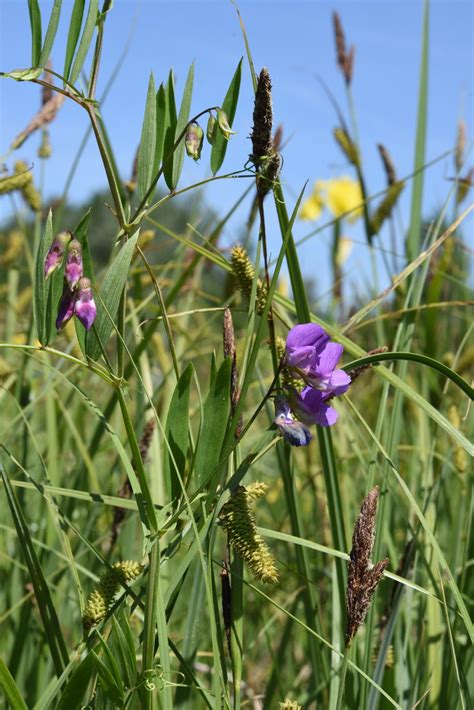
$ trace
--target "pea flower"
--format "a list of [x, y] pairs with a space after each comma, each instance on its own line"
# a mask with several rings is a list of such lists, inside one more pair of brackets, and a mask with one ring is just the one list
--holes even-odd
[[187, 129], [185, 137], [185, 147], [187, 155], [196, 161], [200, 159], [203, 144], [204, 132], [198, 123], [194, 122]]
[[58, 269], [59, 269], [62, 263], [65, 251], [72, 237], [71, 232], [67, 231], [63, 231], [56, 235], [46, 255], [44, 263], [44, 276], [46, 280]]
[[83, 270], [82, 247], [80, 243], [77, 239], [72, 239], [68, 246], [66, 258], [65, 277], [67, 283], [70, 289], [73, 290], [83, 275]]
[[87, 278], [81, 278], [78, 283], [77, 288], [77, 296], [74, 308], [74, 312], [87, 331], [91, 328], [95, 320], [97, 313], [96, 305], [93, 297], [90, 280]]
[[76, 295], [65, 283], [59, 307], [55, 325], [57, 330], [62, 329], [72, 317], [74, 314]]
[[302, 421], [298, 421], [294, 416], [290, 408], [289, 402], [286, 397], [279, 395], [275, 399], [275, 417], [274, 422], [288, 443], [293, 446], [305, 446], [309, 444], [313, 437], [306, 425]]
[[292, 408], [296, 415], [306, 425], [317, 424], [324, 427], [331, 426], [336, 423], [338, 419], [338, 415], [337, 411], [326, 403], [327, 399], [332, 396], [331, 393], [324, 393], [307, 385], [300, 394], [293, 390], [290, 394], [290, 400]]
[[298, 325], [291, 329], [288, 335], [286, 343], [287, 365], [297, 373], [311, 387], [333, 396], [340, 395], [348, 389], [351, 379], [344, 371], [335, 368], [343, 352], [343, 346], [330, 341], [330, 337], [320, 325], [309, 323]]

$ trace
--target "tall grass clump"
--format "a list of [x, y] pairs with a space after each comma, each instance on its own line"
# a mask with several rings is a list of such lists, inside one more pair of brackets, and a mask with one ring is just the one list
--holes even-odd
[[[2, 654], [0, 680], [6, 704], [14, 709], [133, 708], [469, 708], [472, 671], [472, 452], [472, 328], [468, 308], [473, 302], [462, 230], [473, 175], [468, 170], [466, 128], [462, 122], [452, 152], [456, 177], [438, 214], [430, 218], [423, 212], [423, 179], [426, 168], [429, 8], [425, 3], [414, 164], [410, 175], [400, 176], [389, 147], [380, 144], [381, 183], [368, 187], [351, 87], [357, 71], [355, 46], [348, 47], [341, 17], [334, 15], [335, 56], [347, 100], [347, 111], [336, 103], [335, 148], [347, 167], [340, 179], [318, 180], [312, 193], [286, 200], [281, 131], [275, 129], [271, 68], [256, 70], [242, 20], [241, 27], [255, 100], [249, 106], [238, 100], [245, 70], [242, 59], [212, 106], [194, 106], [195, 66], [191, 64], [178, 102], [173, 71], [158, 80], [150, 74], [137, 153], [131, 176], [120, 176], [96, 90], [112, 1], [52, 2], [50, 17], [42, 17], [38, 0], [28, 0], [32, 52], [23, 69], [3, 68], [2, 81], [27, 82], [41, 88], [41, 107], [26, 128], [9, 138], [0, 195], [13, 204], [15, 217], [1, 232], [2, 339], [0, 343], [1, 589]], [[107, 181], [108, 228], [99, 227], [95, 210], [73, 215], [66, 199], [50, 205], [45, 201], [32, 152], [26, 162], [19, 159], [39, 136], [38, 154], [44, 172], [54, 147], [54, 119], [70, 101], [85, 112]], [[324, 311], [313, 304], [293, 233], [296, 220], [315, 222], [325, 209], [330, 219], [307, 234], [308, 239], [325, 229], [331, 234], [332, 294]], [[210, 162], [209, 190], [214, 180], [226, 178], [236, 200], [227, 214], [199, 213], [198, 185], [182, 185], [184, 160]], [[363, 223], [370, 277], [362, 297], [350, 292], [345, 281], [346, 225], [358, 219]], [[248, 116], [251, 149], [235, 170], [222, 171], [237, 109]], [[229, 220], [249, 207], [240, 240], [228, 254], [219, 241]], [[65, 55], [54, 70], [50, 62], [61, 12], [70, 14]], [[270, 255], [266, 219], [274, 212], [281, 236], [278, 254]], [[397, 218], [400, 195], [410, 193], [410, 222], [405, 234]], [[380, 241], [386, 232], [404, 263], [398, 270]], [[188, 192], [189, 210], [182, 216], [173, 200]], [[292, 296], [286, 294], [280, 274], [287, 267]], [[381, 268], [391, 286], [378, 290]]]

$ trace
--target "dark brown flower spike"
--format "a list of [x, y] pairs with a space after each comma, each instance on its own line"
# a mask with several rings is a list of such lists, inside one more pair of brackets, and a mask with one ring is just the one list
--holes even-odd
[[348, 52], [346, 49], [345, 36], [340, 18], [337, 12], [333, 12], [333, 20], [335, 39], [336, 43], [337, 61], [339, 67], [344, 77], [347, 87], [351, 83], [353, 71], [355, 51], [355, 47], [352, 45]]
[[345, 638], [347, 647], [350, 645], [358, 629], [364, 621], [376, 588], [382, 577], [383, 573], [389, 562], [388, 557], [372, 566], [371, 559], [375, 535], [375, 521], [379, 491], [378, 485], [367, 496], [362, 505], [361, 510], [354, 527], [350, 557], [346, 603], [347, 611], [347, 622]]

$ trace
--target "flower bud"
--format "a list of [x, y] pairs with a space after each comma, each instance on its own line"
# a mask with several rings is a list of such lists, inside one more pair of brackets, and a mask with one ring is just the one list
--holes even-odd
[[96, 305], [93, 297], [90, 280], [86, 278], [81, 278], [77, 285], [77, 297], [75, 302], [74, 311], [75, 314], [87, 331], [91, 328], [95, 320], [97, 313]]
[[217, 116], [217, 123], [220, 131], [225, 139], [228, 140], [231, 134], [232, 135], [236, 133], [230, 129], [232, 128], [229, 126], [228, 119], [226, 113], [222, 109], [218, 109]]
[[214, 145], [216, 140], [218, 125], [217, 127], [217, 122], [215, 116], [210, 112], [207, 125], [206, 134], [206, 138], [210, 145]]
[[64, 231], [57, 234], [46, 255], [44, 265], [44, 275], [45, 279], [49, 278], [61, 265], [63, 260], [65, 250], [71, 239], [72, 234], [68, 231]]
[[74, 238], [69, 244], [67, 250], [65, 273], [65, 278], [71, 290], [74, 290], [77, 284], [83, 275], [83, 270], [82, 247], [79, 241]]
[[203, 144], [204, 132], [198, 123], [194, 122], [188, 126], [185, 137], [185, 146], [187, 155], [196, 161], [200, 159]]
[[64, 286], [62, 297], [58, 308], [58, 312], [55, 325], [57, 330], [62, 329], [74, 315], [75, 300], [76, 296], [66, 283]]

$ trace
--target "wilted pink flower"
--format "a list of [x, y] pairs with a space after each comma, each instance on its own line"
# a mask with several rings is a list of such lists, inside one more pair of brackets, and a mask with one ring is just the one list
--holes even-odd
[[83, 325], [86, 330], [90, 330], [95, 320], [97, 313], [96, 305], [93, 297], [90, 280], [84, 277], [79, 280], [76, 291], [77, 295], [74, 308], [74, 313]]
[[49, 278], [61, 265], [63, 260], [65, 250], [71, 239], [72, 234], [68, 231], [63, 231], [56, 235], [46, 255], [44, 265], [44, 275], [45, 279]]
[[59, 330], [64, 327], [74, 314], [74, 310], [76, 295], [65, 282], [61, 300], [59, 305], [56, 323], [56, 329]]
[[67, 251], [65, 273], [65, 278], [71, 290], [73, 290], [83, 275], [83, 270], [82, 247], [80, 243], [77, 239], [72, 239], [68, 246]]

